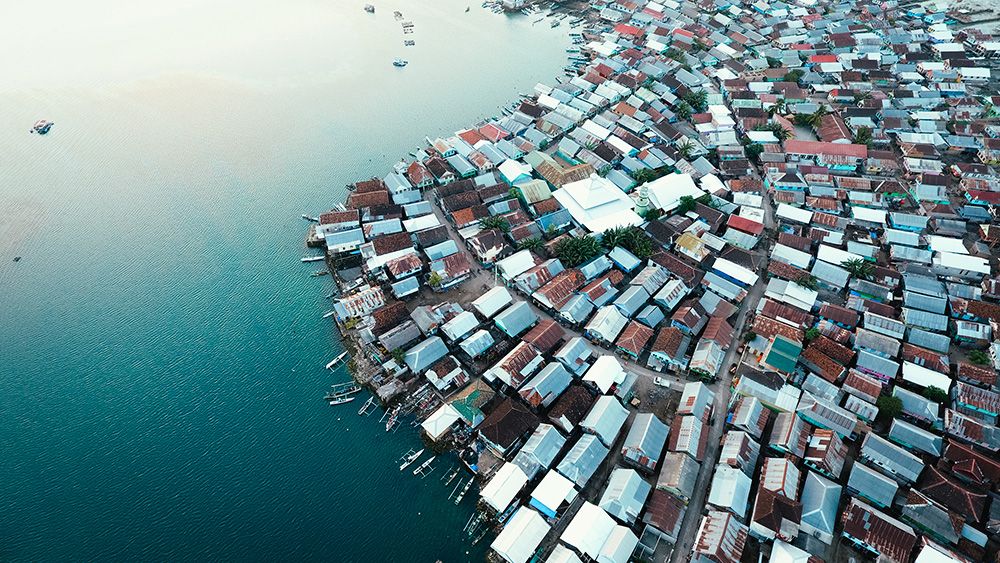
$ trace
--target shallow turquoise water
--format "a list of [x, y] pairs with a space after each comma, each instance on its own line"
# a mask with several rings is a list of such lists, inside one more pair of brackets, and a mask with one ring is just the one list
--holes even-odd
[[[302, 265], [303, 212], [318, 212], [338, 201], [347, 182], [383, 172], [427, 135], [445, 134], [498, 111], [496, 107], [558, 72], [564, 61], [565, 32], [519, 17], [507, 19], [457, 1], [396, 1], [371, 16], [347, 2], [177, 1], [155, 9], [119, 0], [80, 3], [65, 1], [7, 7], [0, 42], [7, 57], [0, 89], [0, 520], [0, 561], [284, 560], [417, 561], [481, 559], [487, 541], [472, 549], [460, 530], [472, 511], [472, 494], [460, 508], [445, 500], [444, 463], [424, 482], [398, 472], [395, 459], [419, 441], [409, 427], [388, 435], [375, 419], [357, 417], [358, 402], [335, 410], [319, 399], [331, 383], [347, 378], [321, 367], [340, 350], [333, 327], [321, 318], [330, 281], [307, 277], [315, 265]], [[404, 50], [394, 8], [415, 23], [417, 47]], [[27, 128], [39, 117], [57, 122], [50, 136], [27, 135]], [[402, 71], [389, 65], [395, 55], [412, 61]], [[40, 42], [36, 25], [43, 20], [47, 36]]]

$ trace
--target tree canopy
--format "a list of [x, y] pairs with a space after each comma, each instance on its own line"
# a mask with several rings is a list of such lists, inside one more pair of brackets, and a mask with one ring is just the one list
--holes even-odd
[[879, 415], [888, 418], [896, 418], [902, 413], [903, 407], [902, 401], [897, 397], [889, 395], [883, 395], [878, 398], [876, 405], [879, 410]]
[[555, 256], [567, 267], [575, 267], [591, 260], [602, 253], [601, 244], [592, 235], [587, 235], [580, 237], [567, 237], [559, 241], [556, 245], [554, 249]]
[[847, 270], [854, 277], [866, 280], [870, 280], [874, 275], [875, 271], [874, 263], [858, 258], [853, 259], [842, 262], [841, 266]]

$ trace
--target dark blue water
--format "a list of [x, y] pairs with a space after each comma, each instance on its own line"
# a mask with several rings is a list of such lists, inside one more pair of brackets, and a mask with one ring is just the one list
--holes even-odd
[[[358, 418], [359, 402], [333, 409], [320, 399], [329, 385], [348, 376], [322, 369], [341, 350], [334, 327], [322, 318], [331, 281], [307, 276], [316, 266], [300, 264], [305, 225], [298, 215], [331, 207], [347, 182], [383, 172], [427, 135], [445, 134], [496, 112], [496, 107], [559, 71], [567, 39], [524, 18], [505, 19], [455, 1], [381, 3], [374, 18], [345, 2], [177, 2], [156, 10], [117, 0], [82, 5], [49, 1], [11, 9], [0, 44], [10, 54], [0, 96], [0, 561], [340, 560], [345, 561], [420, 561], [481, 559], [489, 540], [472, 548], [461, 530], [472, 511], [473, 494], [459, 508], [444, 499], [449, 492], [439, 480], [453, 462], [443, 463], [426, 481], [399, 474], [396, 459], [418, 441], [414, 428], [386, 434], [376, 417]], [[417, 47], [404, 51], [393, 8], [415, 22]], [[41, 117], [57, 122], [49, 137], [26, 134], [29, 125]], [[39, 43], [29, 22], [45, 21], [50, 34]], [[390, 67], [395, 55], [412, 61], [404, 70]]]

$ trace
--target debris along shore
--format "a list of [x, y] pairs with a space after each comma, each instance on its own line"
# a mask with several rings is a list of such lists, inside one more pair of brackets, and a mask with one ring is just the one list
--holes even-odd
[[[944, 557], [963, 562], [993, 558], [998, 527], [981, 524], [1000, 507], [984, 492], [1000, 484], [997, 435], [1000, 298], [997, 264], [1000, 148], [995, 72], [1000, 40], [974, 27], [949, 28], [956, 18], [936, 7], [867, 2], [796, 4], [620, 1], [594, 2], [569, 51], [565, 75], [535, 88], [492, 118], [416, 149], [383, 177], [356, 182], [346, 200], [311, 224], [309, 243], [322, 249], [339, 288], [332, 314], [351, 351], [350, 370], [384, 402], [386, 430], [418, 425], [433, 454], [416, 464], [416, 470], [454, 449], [472, 479], [447, 474], [449, 498], [458, 504], [479, 481], [478, 509], [463, 529], [473, 544], [500, 529], [491, 550], [505, 561], [572, 559], [684, 561], [846, 559], [877, 555], [901, 563]], [[488, 9], [523, 9], [537, 19], [537, 10], [513, 0]], [[964, 527], [939, 527], [941, 521], [964, 521]]]

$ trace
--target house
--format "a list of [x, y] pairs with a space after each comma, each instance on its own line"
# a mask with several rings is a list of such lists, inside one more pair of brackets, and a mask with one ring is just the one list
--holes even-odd
[[549, 470], [532, 492], [529, 505], [537, 510], [547, 518], [555, 518], [578, 497], [573, 482], [564, 477], [554, 470]]
[[701, 520], [696, 537], [692, 557], [692, 563], [735, 563], [741, 561], [748, 533], [748, 528], [737, 520], [733, 514], [719, 511], [709, 511]]
[[793, 541], [798, 535], [802, 509], [802, 505], [797, 501], [763, 487], [759, 487], [756, 497], [749, 530], [752, 535], [764, 541], [772, 540]]
[[539, 513], [527, 507], [522, 506], [516, 510], [497, 537], [490, 546], [491, 550], [501, 559], [509, 563], [525, 563], [532, 557], [551, 527]]
[[568, 183], [554, 192], [553, 197], [572, 215], [575, 222], [591, 232], [600, 233], [615, 227], [639, 226], [644, 221], [635, 211], [635, 202], [610, 181], [595, 174], [585, 179]]
[[529, 431], [533, 430], [539, 422], [536, 416], [527, 409], [527, 407], [510, 399], [506, 398], [490, 412], [477, 429], [480, 437], [488, 447], [501, 456], [514, 449]]
[[615, 357], [608, 355], [601, 355], [596, 358], [593, 364], [587, 371], [583, 378], [583, 382], [603, 394], [608, 393], [612, 388], [625, 382], [627, 374], [621, 364]]
[[596, 353], [584, 338], [578, 336], [570, 339], [557, 351], [553, 354], [553, 358], [561, 363], [574, 375], [580, 376], [589, 369], [591, 359], [595, 357]]
[[563, 365], [557, 362], [551, 362], [543, 368], [535, 375], [522, 385], [518, 392], [524, 401], [534, 408], [548, 408], [568, 388], [572, 381], [572, 376]]
[[495, 316], [494, 321], [495, 325], [506, 334], [511, 337], [517, 337], [531, 326], [537, 322], [539, 317], [531, 309], [527, 302], [522, 301], [518, 301]]
[[611, 515], [626, 524], [631, 524], [638, 518], [653, 487], [643, 480], [635, 470], [616, 467], [611, 474], [604, 492], [598, 505]]
[[596, 401], [588, 414], [580, 424], [581, 428], [586, 432], [596, 435], [606, 447], [612, 447], [628, 417], [628, 412], [614, 396], [602, 395]]
[[665, 452], [661, 469], [656, 484], [656, 488], [669, 492], [687, 503], [693, 494], [696, 486], [700, 464], [691, 457], [679, 452]]
[[896, 481], [861, 463], [854, 463], [847, 484], [848, 491], [853, 494], [879, 507], [890, 507], [893, 503], [894, 498], [900, 488]]
[[687, 359], [685, 355], [690, 343], [690, 337], [677, 327], [669, 326], [661, 328], [651, 347], [647, 365], [651, 368], [659, 371], [672, 370], [683, 370], [687, 365]]
[[609, 453], [609, 448], [603, 445], [597, 435], [589, 434], [583, 434], [574, 444], [569, 451], [557, 465], [556, 471], [563, 476], [572, 481], [578, 490], [582, 490]]
[[506, 461], [494, 474], [480, 492], [480, 496], [484, 504], [498, 514], [503, 513], [510, 505], [529, 480], [518, 465]]
[[706, 503], [711, 506], [731, 513], [742, 521], [746, 516], [748, 501], [753, 485], [751, 478], [742, 471], [727, 465], [720, 464], [716, 466]]
[[912, 483], [916, 481], [925, 467], [923, 461], [918, 457], [891, 443], [873, 432], [869, 432], [863, 440], [860, 454], [860, 458], [877, 467], [888, 475], [904, 483]]
[[532, 480], [541, 473], [549, 469], [567, 441], [554, 426], [543, 423], [538, 425], [512, 461], [512, 463], [520, 467], [529, 480]]
[[646, 471], [655, 471], [658, 466], [658, 462], [664, 448], [669, 432], [668, 427], [652, 413], [638, 413], [634, 420], [622, 447], [622, 455], [626, 461]]
[[893, 563], [909, 563], [917, 543], [917, 537], [912, 528], [859, 500], [853, 497], [842, 515], [843, 529], [842, 533], [845, 538], [860, 549], [867, 551], [885, 561]]
[[668, 451], [682, 452], [687, 454], [697, 461], [702, 461], [708, 436], [707, 432], [703, 431], [703, 422], [695, 416], [683, 416], [679, 415], [674, 418], [670, 432], [668, 446]]
[[800, 532], [814, 537], [828, 545], [832, 545], [842, 487], [812, 472], [807, 472], [801, 496], [801, 507]]

